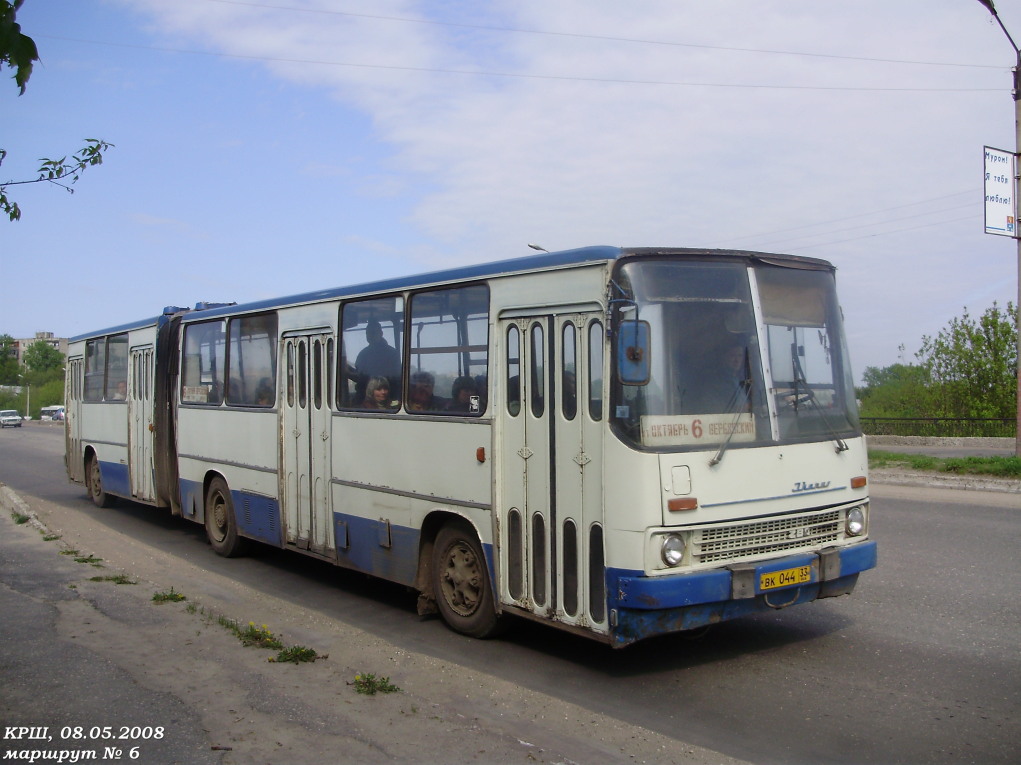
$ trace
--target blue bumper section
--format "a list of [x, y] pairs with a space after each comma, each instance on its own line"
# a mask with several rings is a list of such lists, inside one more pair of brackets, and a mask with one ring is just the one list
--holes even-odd
[[[792, 555], [755, 564], [739, 565], [723, 569], [670, 576], [648, 577], [637, 571], [610, 569], [606, 571], [611, 621], [611, 641], [617, 648], [651, 636], [695, 628], [755, 613], [849, 593], [853, 590], [860, 572], [875, 567], [877, 560], [877, 544], [873, 541], [865, 541], [848, 547], [836, 548], [816, 554]], [[779, 572], [796, 572], [797, 582], [763, 589], [764, 576]], [[779, 575], [773, 581], [783, 581]]]

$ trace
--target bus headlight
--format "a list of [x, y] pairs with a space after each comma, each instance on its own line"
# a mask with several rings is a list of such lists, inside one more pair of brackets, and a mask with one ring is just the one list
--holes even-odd
[[847, 511], [845, 526], [846, 534], [853, 537], [858, 536], [864, 533], [866, 526], [865, 512], [862, 506], [856, 506]]
[[685, 542], [682, 536], [678, 534], [670, 534], [664, 537], [661, 547], [661, 557], [664, 563], [670, 567], [675, 567], [681, 564], [684, 556], [685, 548]]

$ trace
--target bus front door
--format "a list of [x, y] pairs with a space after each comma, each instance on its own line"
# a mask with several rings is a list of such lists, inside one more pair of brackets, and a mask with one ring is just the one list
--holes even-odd
[[282, 515], [285, 520], [287, 545], [326, 556], [331, 546], [329, 508], [331, 419], [329, 403], [329, 378], [333, 341], [330, 335], [322, 333], [285, 337], [283, 341], [284, 391], [281, 400], [281, 441]]
[[[501, 600], [564, 623], [596, 627], [605, 619], [598, 603], [591, 609], [589, 565], [602, 566], [601, 531], [601, 438], [599, 425], [583, 402], [582, 392], [590, 389], [593, 367], [601, 385], [601, 364], [590, 363], [589, 338], [595, 336], [595, 356], [602, 359], [602, 331], [588, 332], [587, 328], [600, 317], [576, 313], [502, 321], [504, 400], [497, 404], [503, 408], [501, 483], [499, 494], [501, 518]], [[591, 539], [598, 540], [599, 550], [590, 551]], [[592, 526], [600, 527], [600, 535], [592, 536]]]
[[152, 346], [131, 348], [128, 400], [128, 415], [129, 421], [128, 434], [129, 446], [130, 484], [132, 496], [140, 501], [149, 502], [154, 501], [153, 401], [154, 350]]

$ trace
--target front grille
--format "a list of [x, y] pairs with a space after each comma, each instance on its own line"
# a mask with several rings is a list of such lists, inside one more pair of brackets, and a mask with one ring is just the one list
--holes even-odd
[[764, 520], [715, 525], [696, 529], [692, 539], [693, 565], [751, 560], [767, 555], [784, 552], [795, 552], [817, 548], [822, 545], [837, 542], [840, 530], [841, 511], [837, 510], [828, 510], [820, 512], [785, 516]]

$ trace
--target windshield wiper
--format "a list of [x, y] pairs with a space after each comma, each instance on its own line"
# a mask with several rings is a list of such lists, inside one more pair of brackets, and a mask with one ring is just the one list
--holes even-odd
[[751, 397], [752, 381], [748, 366], [747, 349], [745, 355], [745, 378], [739, 381], [729, 400], [724, 416], [735, 414], [734, 419], [723, 442], [709, 463], [710, 468], [719, 464], [735, 433], [742, 414], [751, 409]]
[[[797, 411], [798, 405], [803, 401], [808, 402], [819, 416], [825, 427], [836, 444], [836, 451], [840, 453], [849, 449], [845, 441], [841, 438], [818, 402], [814, 390], [805, 378], [798, 356], [792, 353], [794, 373], [794, 393], [790, 405]], [[800, 394], [798, 390], [799, 382], [804, 386], [804, 393]]]

